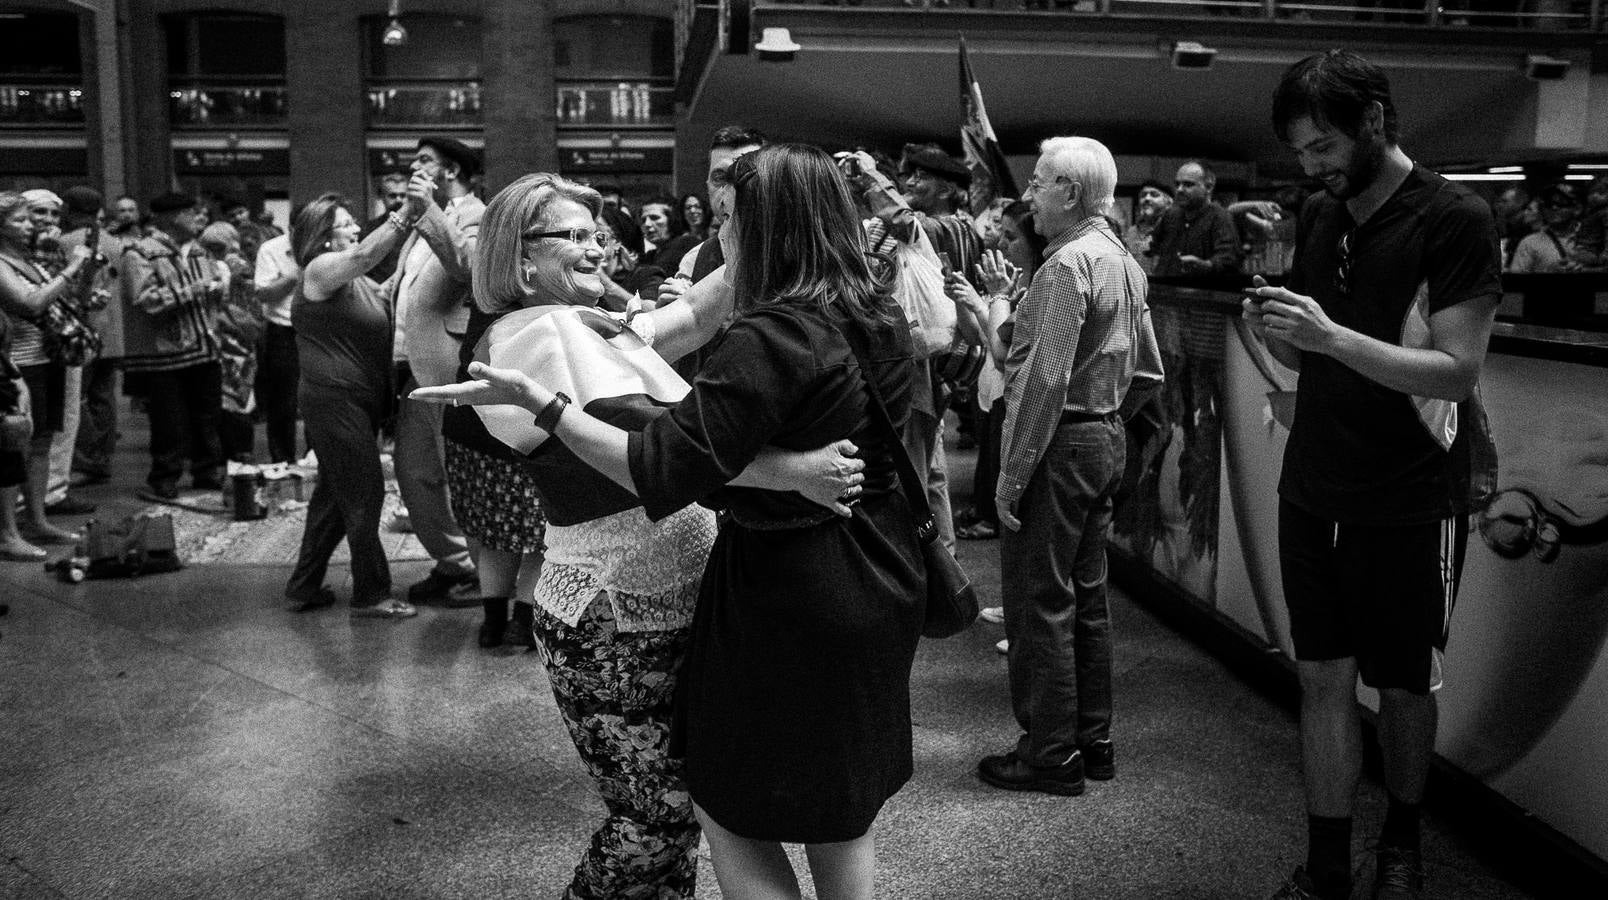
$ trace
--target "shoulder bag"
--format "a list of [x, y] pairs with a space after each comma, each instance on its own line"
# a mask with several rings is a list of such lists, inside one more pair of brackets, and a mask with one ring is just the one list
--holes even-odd
[[967, 629], [977, 619], [979, 603], [975, 588], [953, 554], [938, 538], [937, 527], [926, 498], [925, 481], [919, 474], [892, 421], [869, 361], [848, 331], [840, 327], [839, 331], [843, 335], [858, 363], [871, 397], [869, 412], [874, 427], [891, 449], [900, 483], [917, 524], [917, 537], [921, 549], [927, 581], [926, 604], [922, 634], [931, 638], [950, 637]]

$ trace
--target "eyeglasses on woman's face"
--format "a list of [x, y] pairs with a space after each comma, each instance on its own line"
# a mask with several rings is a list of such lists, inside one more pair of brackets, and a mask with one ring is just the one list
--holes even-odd
[[582, 227], [574, 228], [543, 232], [528, 231], [522, 235], [525, 240], [530, 241], [552, 238], [564, 239], [581, 246], [594, 242], [598, 248], [606, 252], [616, 240], [612, 235], [604, 231]]

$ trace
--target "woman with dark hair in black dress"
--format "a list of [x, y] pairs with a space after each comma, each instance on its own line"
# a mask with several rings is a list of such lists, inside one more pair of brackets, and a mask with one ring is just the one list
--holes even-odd
[[[640, 497], [650, 518], [665, 517], [697, 501], [726, 511], [701, 584], [678, 700], [676, 734], [686, 756], [686, 781], [725, 896], [798, 896], [797, 881], [780, 844], [803, 843], [820, 900], [867, 900], [874, 894], [874, 821], [882, 806], [912, 775], [909, 674], [924, 614], [925, 575], [912, 513], [897, 485], [893, 455], [905, 451], [873, 426], [873, 383], [896, 429], [908, 415], [914, 373], [908, 327], [868, 255], [849, 187], [827, 153], [804, 145], [772, 145], [743, 157], [732, 167], [736, 210], [722, 237], [737, 299], [737, 318], [710, 354], [687, 396], [638, 432], [627, 433], [593, 417], [518, 370], [471, 366], [473, 381], [429, 390], [431, 399], [519, 405], [593, 468]], [[858, 502], [847, 519], [787, 492], [728, 485], [765, 445], [804, 450], [846, 437], [861, 449], [866, 481], [847, 493]]]

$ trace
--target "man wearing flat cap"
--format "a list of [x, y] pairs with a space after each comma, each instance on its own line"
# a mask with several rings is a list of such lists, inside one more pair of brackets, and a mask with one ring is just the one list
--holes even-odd
[[[62, 244], [66, 251], [79, 244], [90, 245], [111, 262], [96, 273], [92, 286], [97, 298], [107, 298], [105, 305], [89, 311], [89, 323], [101, 339], [101, 351], [83, 367], [79, 425], [70, 451], [62, 461], [62, 477], [71, 479], [73, 486], [108, 481], [117, 440], [117, 394], [118, 371], [123, 353], [123, 303], [116, 302], [122, 242], [104, 229], [104, 211], [102, 194], [86, 186], [76, 186], [63, 191], [64, 208]], [[59, 471], [53, 447], [52, 484]]]
[[[967, 209], [967, 191], [973, 178], [965, 165], [934, 144], [906, 144], [898, 168], [906, 203], [935, 249], [945, 258], [955, 275], [969, 280], [982, 253], [981, 242]], [[940, 374], [955, 365], [948, 352], [936, 354], [922, 364], [930, 370], [931, 391], [918, 391], [913, 403], [907, 438], [913, 446], [926, 449], [928, 498], [942, 541], [952, 549], [955, 541], [952, 509], [947, 483], [947, 462], [941, 437], [942, 416], [952, 390]], [[970, 347], [980, 352], [983, 335], [975, 330], [975, 322], [969, 315], [958, 315], [959, 334]], [[873, 247], [880, 238], [872, 229]]]
[[160, 500], [178, 497], [178, 484], [187, 460], [193, 489], [220, 489], [223, 460], [218, 428], [221, 411], [220, 345], [214, 321], [225, 290], [216, 268], [195, 241], [207, 218], [194, 196], [172, 192], [151, 200], [153, 233], [125, 247], [120, 288], [124, 307], [124, 371], [139, 383], [149, 410], [151, 466], [146, 483]]
[[429, 576], [408, 589], [411, 603], [443, 602], [456, 606], [478, 605], [478, 579], [464, 536], [451, 511], [445, 474], [441, 406], [408, 398], [416, 387], [438, 386], [455, 381], [462, 338], [467, 328], [471, 296], [470, 275], [484, 203], [472, 192], [472, 180], [480, 171], [479, 157], [470, 147], [452, 138], [430, 136], [418, 141], [403, 217], [416, 222], [416, 231], [401, 248], [398, 265], [388, 283], [394, 306], [396, 331], [393, 351], [400, 394], [395, 439], [395, 465], [401, 496], [417, 539], [436, 562]]

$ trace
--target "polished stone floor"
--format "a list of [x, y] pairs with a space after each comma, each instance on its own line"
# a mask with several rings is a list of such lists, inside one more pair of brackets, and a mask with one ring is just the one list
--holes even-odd
[[[558, 896], [600, 810], [552, 703], [538, 657], [487, 654], [473, 643], [479, 612], [428, 608], [409, 622], [351, 621], [338, 609], [306, 615], [289, 614], [279, 599], [290, 561], [272, 565], [210, 564], [137, 580], [63, 585], [34, 565], [0, 564], [0, 598], [11, 607], [0, 629], [0, 898], [481, 898]], [[974, 763], [1013, 739], [997, 626], [981, 624], [959, 638], [923, 644], [913, 677], [916, 776], [878, 821], [881, 898], [1264, 898], [1297, 862], [1303, 839], [1295, 717], [1284, 699], [1263, 692], [1120, 592], [1115, 600], [1119, 777], [1074, 799], [996, 791], [976, 781]], [[1551, 895], [1534, 866], [1466, 817], [1436, 813], [1427, 824], [1426, 855], [1434, 898], [1511, 898]], [[80, 493], [111, 511], [139, 508], [131, 493], [144, 471], [143, 421], [129, 418], [117, 482]], [[962, 543], [962, 556], [991, 596], [998, 596], [997, 544]], [[1369, 779], [1360, 804], [1367, 824], [1381, 815], [1381, 788]], [[399, 585], [424, 576], [427, 562], [397, 563]], [[699, 896], [720, 897], [704, 851]], [[970, 457], [956, 454], [957, 493], [966, 491]]]

